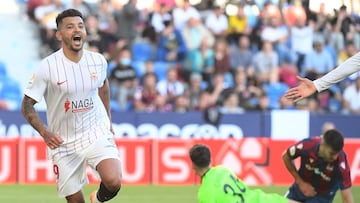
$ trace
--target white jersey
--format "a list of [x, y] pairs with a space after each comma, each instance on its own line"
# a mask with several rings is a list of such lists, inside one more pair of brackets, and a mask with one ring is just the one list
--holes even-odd
[[47, 122], [49, 130], [61, 136], [64, 141], [59, 148], [52, 150], [48, 150], [50, 153], [49, 159], [54, 154], [67, 155], [85, 149], [92, 143], [96, 141], [99, 136], [111, 136], [110, 127], [110, 122], [105, 108], [98, 94], [98, 90], [104, 83], [106, 76], [107, 63], [105, 59], [101, 54], [84, 50], [81, 60], [77, 63], [71, 61], [66, 57], [61, 49], [42, 60], [40, 65], [29, 82], [24, 94], [32, 98], [38, 102], [44, 97], [47, 108]]
[[314, 81], [314, 84], [318, 92], [320, 92], [328, 88], [344, 79], [354, 73], [360, 71], [360, 52], [350, 58], [333, 70], [328, 73], [322, 77]]

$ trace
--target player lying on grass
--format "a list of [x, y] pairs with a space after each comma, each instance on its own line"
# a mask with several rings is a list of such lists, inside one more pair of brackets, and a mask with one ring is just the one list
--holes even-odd
[[236, 202], [244, 203], [299, 203], [299, 202], [288, 199], [278, 194], [266, 193], [259, 189], [250, 190], [230, 169], [223, 166], [211, 166], [211, 155], [210, 150], [207, 146], [200, 144], [196, 144], [189, 150], [189, 155], [192, 162], [192, 166], [197, 175], [201, 177], [201, 185], [198, 192], [198, 203], [238, 203]]
[[[350, 170], [346, 155], [343, 149], [344, 143], [344, 139], [341, 133], [335, 129], [325, 131], [324, 136], [305, 139], [289, 147], [283, 155], [283, 160], [286, 167], [290, 173], [294, 178], [295, 181], [290, 188], [286, 196], [291, 199], [307, 203], [332, 203], [338, 189], [340, 189], [343, 203], [354, 203], [354, 202], [351, 190], [351, 181]], [[299, 169], [296, 169], [293, 160], [299, 157], [301, 159], [301, 163]]]

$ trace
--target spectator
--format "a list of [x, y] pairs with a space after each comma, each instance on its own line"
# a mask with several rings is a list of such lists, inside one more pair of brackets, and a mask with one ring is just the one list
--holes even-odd
[[186, 44], [183, 37], [182, 33], [177, 29], [174, 26], [170, 15], [168, 15], [167, 18], [163, 18], [165, 27], [163, 31], [159, 34], [158, 40], [157, 55], [157, 60], [161, 61], [170, 62], [182, 62], [185, 58], [187, 50]]
[[237, 43], [239, 40], [239, 38], [241, 35], [248, 34], [250, 31], [248, 27], [248, 21], [244, 11], [244, 7], [241, 2], [240, 4], [239, 2], [237, 9], [237, 13], [236, 15], [232, 15], [228, 17], [228, 40], [230, 44]]
[[207, 102], [205, 102], [206, 106], [211, 107], [215, 106], [222, 102], [223, 98], [221, 97], [223, 96], [222, 94], [224, 90], [232, 88], [229, 84], [226, 83], [223, 72], [222, 74], [219, 72], [214, 74], [211, 82], [207, 87], [205, 91], [209, 93], [208, 94], [203, 96], [207, 98]]
[[225, 78], [228, 83], [230, 84], [232, 83], [232, 79], [228, 76], [230, 76], [230, 50], [227, 41], [223, 39], [217, 39], [214, 46], [214, 70], [212, 70], [216, 73], [220, 73], [225, 74]]
[[175, 98], [175, 102], [174, 106], [173, 111], [177, 113], [185, 113], [189, 111], [189, 102], [188, 98], [183, 95], [180, 95]]
[[291, 34], [290, 36], [292, 45], [291, 48], [294, 53], [296, 53], [297, 57], [296, 64], [297, 67], [299, 72], [303, 69], [304, 61], [307, 54], [311, 53], [312, 49], [313, 41], [313, 26], [312, 24], [306, 25], [306, 18], [299, 18], [295, 19], [295, 24], [291, 28]]
[[36, 7], [34, 11], [35, 17], [40, 26], [40, 36], [42, 44], [42, 49], [40, 50], [40, 54], [45, 56], [59, 49], [60, 48], [60, 44], [55, 35], [57, 28], [55, 19], [58, 14], [65, 9], [65, 6], [63, 5], [61, 0], [42, 0], [42, 4], [40, 6]]
[[161, 33], [165, 28], [165, 24], [166, 24], [170, 23], [165, 21], [169, 21], [167, 20], [171, 19], [171, 14], [169, 13], [170, 9], [164, 4], [160, 4], [159, 11], [155, 11], [152, 15], [151, 20], [151, 24], [154, 28], [157, 33]]
[[[167, 70], [167, 74], [166, 79], [158, 81], [156, 88], [160, 95], [164, 97], [165, 98], [165, 102], [170, 104], [174, 104], [176, 96], [182, 95], [183, 94], [185, 89], [184, 84], [177, 79], [177, 70], [174, 68], [170, 68]], [[158, 99], [162, 101], [162, 98]]]
[[97, 13], [97, 16], [99, 25], [99, 29], [104, 32], [109, 34], [115, 36], [116, 28], [117, 25], [116, 24], [115, 17], [114, 8], [110, 0], [101, 0], [100, 2], [99, 9]]
[[279, 101], [281, 96], [286, 93], [287, 89], [288, 91], [288, 86], [284, 83], [280, 81], [279, 80], [279, 76], [278, 72], [274, 71], [269, 74], [269, 83], [265, 85], [264, 84], [264, 89], [267, 94], [269, 98], [269, 107], [272, 109], [279, 109], [280, 107]]
[[347, 11], [347, 7], [344, 5], [342, 5], [336, 13], [336, 16], [332, 19], [331, 23], [332, 23], [334, 30], [332, 31], [336, 33], [340, 33], [343, 35], [343, 39], [345, 40], [349, 40], [348, 38], [350, 31], [354, 29], [354, 22], [353, 20]]
[[239, 106], [245, 109], [245, 110], [250, 109], [254, 107], [253, 101], [261, 94], [262, 90], [248, 82], [246, 73], [244, 69], [238, 69], [235, 73], [235, 80], [234, 91], [238, 94], [239, 100]]
[[271, 110], [270, 105], [270, 100], [268, 95], [264, 92], [263, 93], [259, 95], [257, 99], [257, 103], [253, 109], [254, 110], [256, 111], [267, 112]]
[[130, 48], [131, 48], [134, 41], [137, 35], [137, 30], [136, 30], [138, 19], [139, 21], [139, 11], [136, 6], [137, 2], [137, 0], [129, 0], [116, 15], [117, 27], [116, 35], [118, 39], [122, 39], [126, 40]]
[[248, 35], [244, 35], [240, 37], [238, 42], [238, 46], [232, 46], [232, 48], [230, 54], [230, 66], [234, 72], [235, 72], [240, 69], [244, 69], [247, 75], [253, 75], [254, 70], [253, 65], [253, 54], [251, 50], [250, 49], [250, 41]]
[[219, 109], [220, 113], [225, 114], [240, 114], [245, 112], [245, 110], [239, 106], [239, 98], [235, 92], [233, 91], [231, 91], [224, 95], [224, 99], [223, 103]]
[[89, 5], [83, 0], [72, 0], [72, 3], [70, 7], [74, 9], [79, 10], [83, 15], [84, 19], [85, 19], [91, 14], [91, 10]]
[[189, 109], [192, 110], [197, 110], [195, 109], [199, 106], [201, 93], [203, 92], [202, 86], [202, 82], [203, 82], [201, 74], [195, 72], [191, 74], [189, 84], [188, 82], [188, 86], [186, 86], [184, 95], [189, 99]]
[[355, 80], [353, 84], [346, 88], [345, 89], [343, 95], [343, 112], [346, 113], [356, 114], [360, 114], [360, 76], [358, 75]]
[[278, 54], [279, 59], [278, 64], [279, 65], [285, 62], [287, 62], [291, 64], [295, 64], [296, 60], [296, 55], [295, 53], [291, 51], [287, 44], [289, 36], [288, 28], [287, 27], [282, 25], [281, 23], [281, 19], [280, 18], [276, 16], [272, 16], [269, 21], [269, 25], [266, 25], [263, 30], [261, 34], [261, 39], [264, 41], [268, 41], [272, 43], [274, 48], [274, 49]]
[[174, 8], [172, 13], [173, 15], [174, 25], [176, 29], [181, 30], [185, 27], [190, 18], [200, 19], [200, 14], [196, 8], [192, 7], [189, 1], [190, 0], [183, 0], [178, 2], [181, 2], [179, 3], [180, 5]]
[[196, 49], [199, 49], [201, 44], [202, 40], [206, 39], [208, 43], [208, 46], [212, 47], [214, 44], [214, 37], [211, 33], [203, 24], [200, 18], [192, 17], [190, 17], [185, 27], [183, 28], [182, 33], [184, 37], [185, 43], [189, 51]]
[[278, 66], [278, 54], [274, 51], [273, 50], [272, 43], [266, 40], [263, 44], [262, 50], [260, 51], [254, 56], [253, 61], [255, 72], [256, 79], [262, 83], [266, 83], [269, 82], [269, 78], [271, 73], [276, 72], [278, 72], [279, 67]]
[[227, 34], [228, 24], [228, 20], [224, 13], [223, 14], [223, 10], [219, 5], [215, 6], [214, 11], [207, 16], [205, 22], [205, 24], [206, 26], [215, 37], [216, 38], [226, 38]]
[[183, 68], [182, 72], [183, 76], [186, 81], [189, 81], [189, 75], [192, 73], [200, 73], [204, 77], [206, 81], [209, 81], [211, 75], [214, 68], [214, 52], [213, 48], [208, 45], [208, 43], [207, 38], [206, 38], [202, 40], [202, 41], [199, 49], [195, 49], [188, 52]]
[[156, 87], [157, 81], [157, 77], [155, 73], [154, 73], [149, 72], [144, 74], [142, 82], [142, 85], [137, 88], [134, 95], [134, 110], [137, 112], [153, 112], [155, 109], [155, 100], [158, 94]]
[[165, 96], [158, 94], [157, 93], [155, 100], [155, 106], [154, 111], [159, 112], [172, 112], [173, 110], [173, 105], [167, 102], [167, 100], [166, 96]]
[[134, 93], [137, 83], [136, 77], [136, 73], [131, 65], [131, 51], [125, 48], [119, 53], [120, 59], [120, 63], [111, 71], [110, 78], [110, 84], [112, 87], [115, 99], [118, 103], [120, 110], [125, 111], [131, 110], [133, 103], [133, 99]]
[[303, 75], [307, 75], [309, 77], [314, 74], [315, 78], [311, 78], [316, 80], [316, 76], [317, 77], [323, 75], [328, 72], [335, 67], [335, 64], [333, 64], [333, 61], [328, 51], [324, 49], [324, 46], [325, 42], [322, 36], [316, 36], [314, 39], [314, 47], [312, 52], [307, 55], [306, 56], [305, 60], [304, 69], [302, 73]]
[[99, 25], [97, 17], [93, 15], [91, 15], [86, 18], [85, 22], [87, 30], [87, 41], [89, 48], [90, 49], [101, 53], [105, 56], [109, 56], [109, 52], [111, 47], [116, 43], [116, 39], [111, 35], [99, 29]]

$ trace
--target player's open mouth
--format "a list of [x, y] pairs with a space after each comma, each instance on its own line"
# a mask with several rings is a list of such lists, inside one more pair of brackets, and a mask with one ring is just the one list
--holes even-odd
[[81, 43], [82, 38], [79, 36], [75, 36], [73, 37], [73, 41], [76, 45], [80, 45]]

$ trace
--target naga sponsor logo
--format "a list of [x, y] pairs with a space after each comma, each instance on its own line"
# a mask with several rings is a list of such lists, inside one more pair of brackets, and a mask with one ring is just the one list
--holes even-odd
[[75, 113], [80, 112], [84, 112], [89, 110], [93, 108], [94, 106], [92, 98], [88, 98], [90, 99], [75, 100], [71, 101], [67, 99], [64, 104], [65, 113], [66, 112], [68, 112], [71, 108], [71, 112]]
[[314, 173], [321, 176], [324, 180], [329, 182], [331, 179], [330, 177], [329, 177], [317, 168], [311, 166], [307, 164], [305, 164], [306, 169], [311, 170], [309, 171], [314, 171]]

